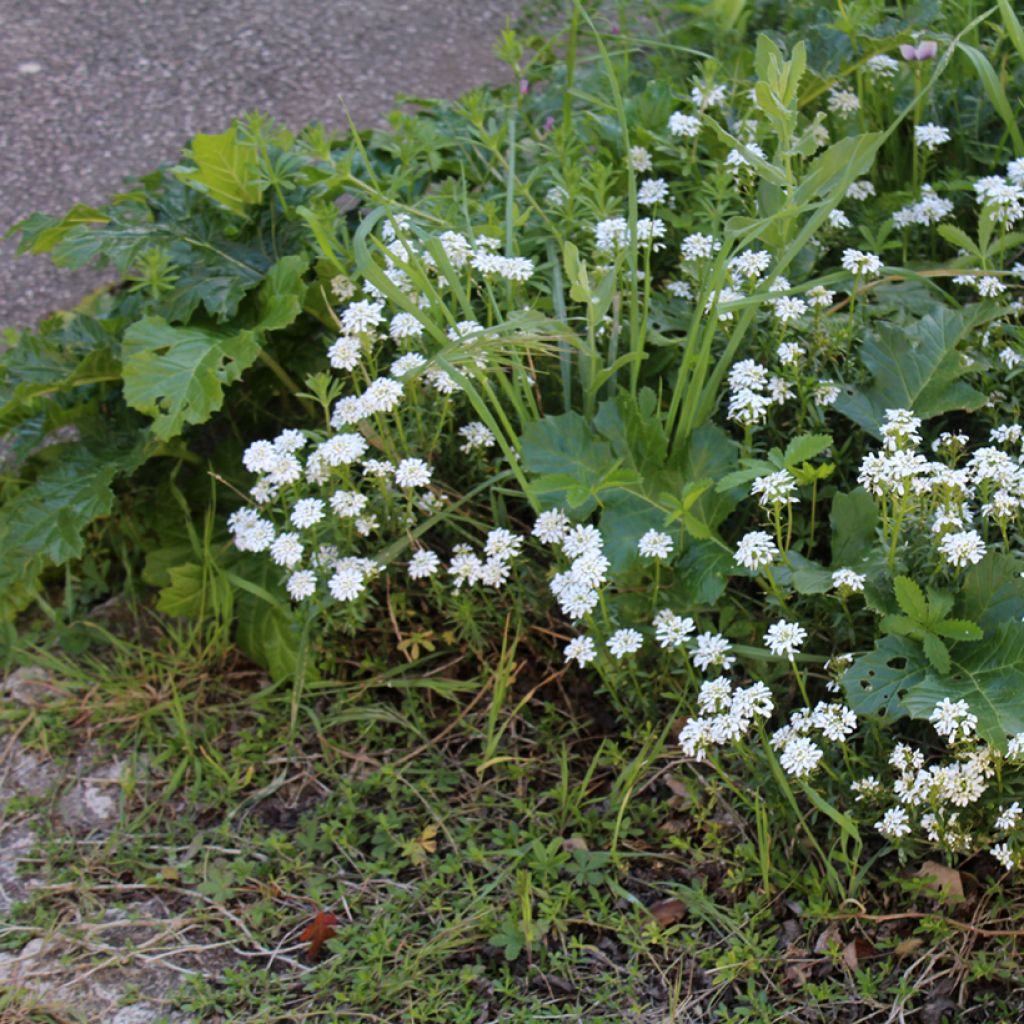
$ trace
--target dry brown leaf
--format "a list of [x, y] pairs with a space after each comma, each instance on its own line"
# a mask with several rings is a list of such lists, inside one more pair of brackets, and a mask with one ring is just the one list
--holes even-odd
[[844, 961], [851, 970], [856, 970], [861, 960], [879, 955], [877, 949], [868, 941], [861, 937], [856, 937], [843, 948], [842, 956]]
[[562, 845], [563, 851], [571, 853], [576, 851], [585, 852], [589, 850], [588, 844], [584, 838], [579, 836], [573, 836], [563, 840]]
[[924, 945], [924, 940], [916, 937], [912, 937], [902, 940], [893, 950], [893, 954], [897, 957], [904, 957], [913, 953]]
[[786, 981], [791, 985], [796, 988], [802, 987], [808, 981], [810, 976], [808, 967], [804, 965], [796, 963], [790, 963], [785, 968], [783, 973]]
[[307, 954], [308, 960], [315, 961], [324, 942], [335, 935], [334, 925], [338, 924], [338, 919], [334, 914], [320, 910], [299, 937], [299, 942], [310, 942]]
[[660, 925], [663, 929], [681, 921], [687, 916], [688, 910], [685, 904], [676, 897], [659, 901], [651, 905], [648, 909]]
[[819, 955], [826, 954], [830, 947], [837, 947], [841, 945], [841, 937], [838, 924], [832, 921], [819, 936], [814, 945], [814, 952]]
[[961, 873], [940, 863], [928, 860], [924, 862], [916, 873], [916, 876], [927, 880], [927, 887], [938, 890], [940, 899], [949, 901], [962, 900], [964, 896], [963, 880]]

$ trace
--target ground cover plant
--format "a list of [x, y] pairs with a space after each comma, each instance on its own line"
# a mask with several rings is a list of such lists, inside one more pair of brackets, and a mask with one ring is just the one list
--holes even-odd
[[[1024, 29], [1006, 1], [991, 8], [625, 4], [612, 13], [576, 4], [542, 35], [508, 31], [498, 46], [517, 83], [394, 118], [391, 130], [332, 138], [315, 125], [295, 135], [255, 114], [209, 136], [102, 208], [31, 218], [15, 227], [23, 246], [71, 267], [106, 259], [124, 276], [120, 286], [9, 340], [0, 420], [9, 444], [0, 561], [8, 663], [47, 671], [47, 699], [3, 710], [19, 747], [65, 758], [85, 741], [122, 751], [118, 817], [89, 833], [46, 809], [55, 792], [20, 798], [52, 881], [15, 905], [6, 946], [59, 931], [73, 962], [98, 970], [96, 957], [177, 964], [176, 1009], [203, 1020], [1003, 1020], [1019, 1009], [1024, 732], [1024, 560], [1021, 556], [1024, 148], [1019, 126]], [[138, 904], [159, 898], [176, 924], [134, 949], [98, 943], [86, 922], [98, 899]]]

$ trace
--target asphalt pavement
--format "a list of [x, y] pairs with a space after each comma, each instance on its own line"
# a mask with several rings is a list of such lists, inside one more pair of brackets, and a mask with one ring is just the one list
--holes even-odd
[[[340, 130], [346, 125], [340, 94], [361, 128], [380, 124], [398, 94], [449, 98], [478, 85], [507, 79], [508, 70], [493, 57], [493, 46], [507, 20], [518, 15], [521, 0], [199, 0], [0, 0], [0, 235], [13, 222], [35, 211], [60, 214], [76, 202], [97, 204], [124, 187], [123, 178], [178, 159], [183, 146], [194, 133], [224, 131], [233, 117], [258, 108], [295, 130], [315, 119]], [[105, 279], [97, 271], [53, 269], [47, 257], [16, 256], [13, 239], [0, 244], [0, 328], [29, 325], [50, 311], [71, 306]]]

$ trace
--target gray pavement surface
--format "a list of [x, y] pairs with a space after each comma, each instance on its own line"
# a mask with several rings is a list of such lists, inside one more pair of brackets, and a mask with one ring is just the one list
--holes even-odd
[[[313, 119], [340, 130], [346, 124], [339, 93], [362, 128], [380, 124], [398, 94], [452, 98], [471, 87], [508, 78], [508, 70], [493, 57], [493, 45], [508, 19], [517, 16], [523, 0], [121, 0], [0, 0], [0, 232], [30, 212], [64, 213], [74, 202], [98, 203], [123, 188], [123, 178], [176, 159], [191, 134], [224, 131], [233, 116], [258, 108], [296, 130]], [[54, 270], [47, 257], [15, 256], [15, 242], [0, 244], [0, 328], [30, 325], [45, 314], [75, 303], [104, 280], [95, 270]]]

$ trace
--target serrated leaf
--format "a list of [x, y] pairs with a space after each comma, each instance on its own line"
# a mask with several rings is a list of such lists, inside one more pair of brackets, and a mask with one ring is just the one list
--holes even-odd
[[924, 593], [919, 585], [913, 580], [905, 576], [897, 576], [894, 580], [894, 589], [897, 602], [904, 613], [917, 623], [925, 623], [928, 618], [928, 605]]
[[48, 566], [62, 564], [81, 555], [84, 549], [84, 532], [91, 522], [112, 512], [114, 497], [111, 485], [116, 475], [135, 469], [145, 459], [142, 439], [131, 449], [97, 455], [80, 446], [68, 446], [62, 456], [43, 468], [35, 480], [4, 503], [0, 526], [0, 612], [3, 618], [9, 618], [28, 604], [38, 590], [39, 577]]
[[1024, 690], [1024, 626], [1019, 623], [1004, 623], [985, 644], [956, 645], [951, 652], [951, 669], [940, 677], [929, 673], [908, 685], [902, 701], [906, 709], [914, 718], [927, 719], [941, 699], [965, 700], [978, 719], [977, 735], [1000, 750], [1006, 750], [1007, 737], [1024, 731], [1024, 700], [1020, 697]]
[[812, 459], [833, 445], [833, 437], [828, 434], [815, 434], [813, 435], [800, 435], [790, 440], [783, 454], [783, 462], [786, 467], [794, 466]]
[[977, 641], [983, 639], [984, 633], [976, 623], [967, 620], [957, 619], [945, 619], [930, 625], [931, 631], [938, 635], [951, 640], [963, 642]]
[[924, 630], [919, 623], [904, 615], [888, 614], [883, 616], [879, 623], [880, 632], [894, 634], [899, 636], [919, 638]]
[[195, 169], [184, 168], [177, 171], [180, 178], [234, 213], [244, 216], [246, 204], [258, 203], [264, 191], [259, 179], [258, 159], [254, 147], [237, 139], [237, 125], [220, 134], [195, 134], [190, 145], [191, 155], [197, 166]]
[[153, 434], [165, 441], [180, 434], [186, 425], [202, 423], [222, 407], [225, 388], [239, 379], [243, 372], [256, 361], [260, 352], [259, 338], [252, 330], [232, 333], [194, 327], [173, 327], [160, 317], [146, 317], [126, 329], [122, 350], [125, 400], [133, 408], [153, 418]]
[[944, 675], [950, 671], [950, 656], [947, 647], [934, 633], [925, 633], [922, 642], [924, 654], [933, 668], [938, 672]]
[[230, 620], [233, 601], [233, 592], [230, 584], [221, 573], [214, 570], [206, 570], [200, 565], [189, 562], [168, 569], [170, 581], [160, 592], [157, 604], [157, 610], [176, 618], [195, 618], [215, 612], [226, 619]]
[[949, 591], [941, 591], [928, 587], [928, 615], [927, 620], [930, 628], [936, 623], [946, 618], [952, 609], [954, 602], [954, 595]]

